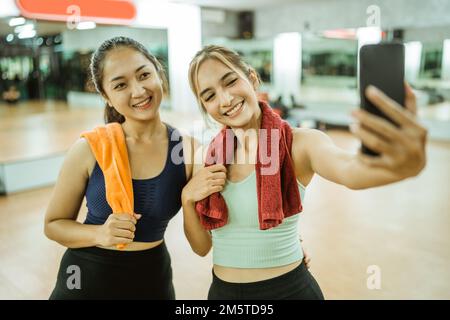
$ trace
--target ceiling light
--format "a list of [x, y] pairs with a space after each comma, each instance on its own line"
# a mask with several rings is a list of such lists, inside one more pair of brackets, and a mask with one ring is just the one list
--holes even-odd
[[92, 29], [96, 28], [96, 23], [94, 22], [89, 21], [86, 21], [78, 23], [77, 28], [79, 30], [85, 30]]
[[34, 24], [27, 24], [25, 25], [17, 26], [14, 30], [15, 33], [20, 33], [24, 31], [30, 31], [34, 30]]
[[34, 30], [25, 30], [23, 31], [18, 34], [18, 38], [21, 39], [33, 38], [36, 34], [36, 31]]
[[22, 17], [16, 17], [18, 18], [13, 18], [9, 20], [9, 26], [13, 27], [25, 24], [26, 20]]

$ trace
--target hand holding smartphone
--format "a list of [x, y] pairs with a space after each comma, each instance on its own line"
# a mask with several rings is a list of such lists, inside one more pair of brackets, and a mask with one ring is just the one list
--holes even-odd
[[[373, 104], [365, 95], [366, 90], [369, 85], [373, 85], [382, 91], [401, 106], [405, 106], [404, 70], [404, 46], [400, 43], [381, 43], [379, 44], [365, 45], [361, 47], [359, 58], [359, 85], [361, 104], [361, 108], [373, 114], [383, 118], [393, 123], [395, 123]], [[376, 156], [380, 155], [362, 144], [361, 149], [364, 154]]]

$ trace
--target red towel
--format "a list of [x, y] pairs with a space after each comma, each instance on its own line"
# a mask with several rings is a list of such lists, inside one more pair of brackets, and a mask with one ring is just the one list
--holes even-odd
[[[258, 101], [262, 112], [261, 130], [259, 136], [256, 166], [255, 167], [256, 173], [258, 203], [258, 213], [260, 229], [265, 230], [279, 225], [285, 217], [291, 216], [302, 211], [301, 201], [294, 169], [290, 154], [293, 137], [291, 129], [288, 123], [275, 114], [268, 104], [263, 101]], [[220, 193], [215, 193], [196, 203], [196, 210], [205, 229], [209, 230], [221, 227], [227, 223], [228, 211], [225, 201]], [[233, 131], [225, 127], [213, 140], [209, 145], [206, 162], [206, 166], [220, 163], [225, 165], [231, 162], [236, 146], [236, 138], [229, 133]], [[273, 150], [278, 152], [278, 165], [274, 174], [266, 174], [272, 164], [260, 159], [260, 153], [270, 158], [272, 154], [271, 145], [271, 129], [278, 129], [278, 150]]]

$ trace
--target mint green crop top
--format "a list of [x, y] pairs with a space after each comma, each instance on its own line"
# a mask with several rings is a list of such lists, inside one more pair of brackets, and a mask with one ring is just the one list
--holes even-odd
[[[224, 189], [221, 193], [225, 200], [228, 208], [228, 222], [225, 226], [212, 230], [213, 254], [213, 263], [221, 266], [239, 268], [265, 268], [283, 266], [303, 259], [298, 228], [299, 214], [284, 219], [282, 223], [276, 227], [266, 230], [259, 230], [257, 195], [255, 170], [248, 177], [237, 183], [227, 181]], [[303, 202], [305, 189], [298, 181], [300, 194]]]

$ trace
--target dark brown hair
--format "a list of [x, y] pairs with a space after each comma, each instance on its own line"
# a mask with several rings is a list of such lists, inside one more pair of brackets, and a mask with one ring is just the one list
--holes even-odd
[[[121, 36], [112, 38], [103, 42], [97, 50], [93, 54], [91, 58], [90, 68], [91, 80], [97, 92], [105, 96], [106, 94], [102, 85], [104, 61], [108, 53], [115, 49], [122, 48], [131, 48], [142, 54], [153, 64], [159, 75], [161, 81], [164, 95], [168, 93], [168, 83], [165, 71], [162, 65], [142, 44], [131, 38]], [[124, 116], [119, 113], [113, 106], [106, 104], [104, 112], [104, 119], [105, 123], [109, 123], [114, 122], [123, 123], [125, 120]]]

